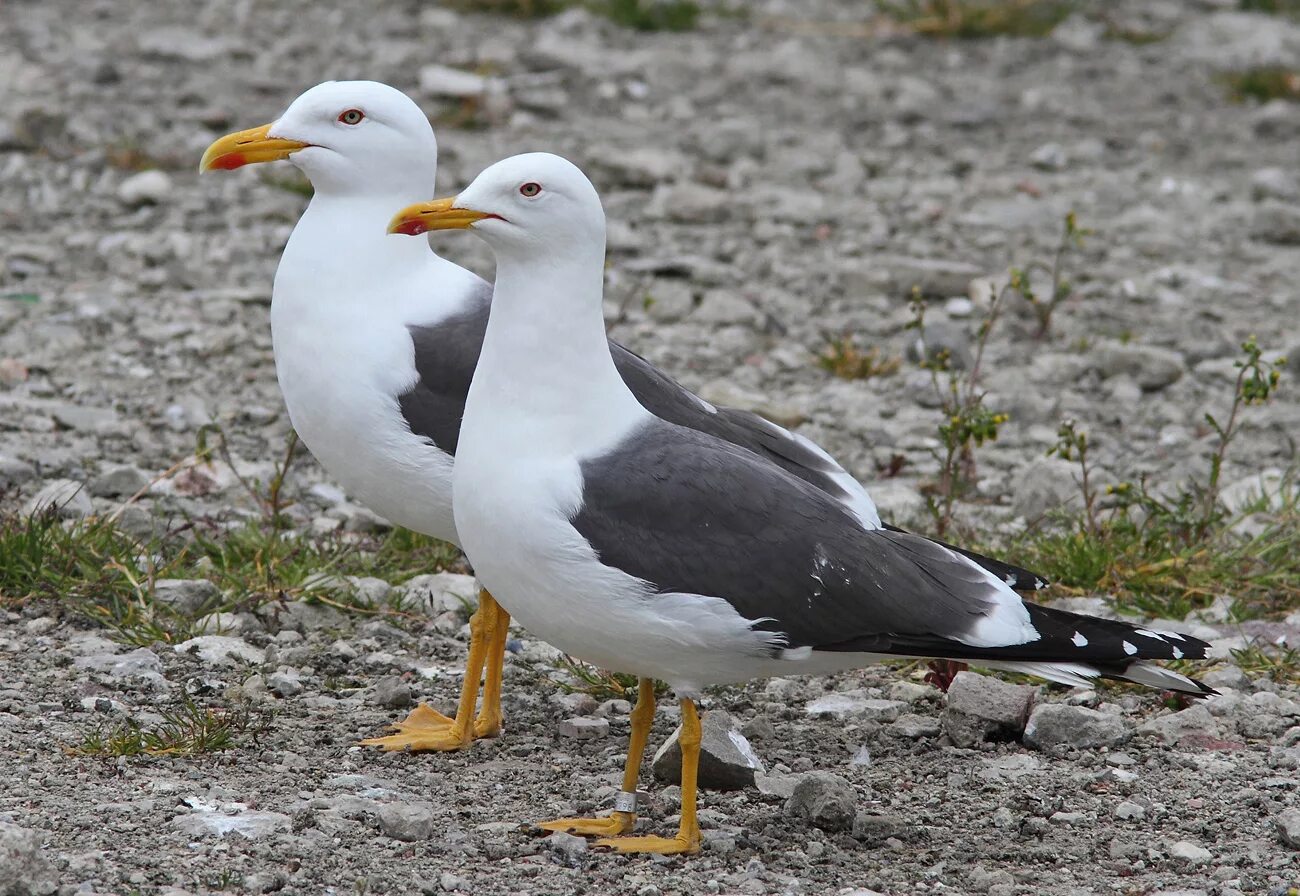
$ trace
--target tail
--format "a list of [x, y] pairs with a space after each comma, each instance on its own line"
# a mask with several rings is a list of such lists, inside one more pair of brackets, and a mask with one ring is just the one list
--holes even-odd
[[[1026, 602], [1032, 624], [1041, 636], [1040, 640], [1024, 646], [1024, 652], [1050, 654], [1054, 659], [979, 660], [982, 665], [1034, 675], [1069, 685], [1089, 685], [1093, 679], [1102, 678], [1127, 681], [1155, 688], [1204, 697], [1216, 694], [1215, 690], [1195, 679], [1156, 664], [1151, 660], [1206, 659], [1210, 648], [1208, 642], [1173, 632], [1149, 629], [1126, 622], [1099, 618], [1049, 608]], [[992, 655], [1000, 650], [995, 648], [987, 652]]]

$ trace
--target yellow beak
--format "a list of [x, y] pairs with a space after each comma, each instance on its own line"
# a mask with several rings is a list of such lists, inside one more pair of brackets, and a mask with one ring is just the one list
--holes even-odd
[[459, 197], [449, 197], [428, 202], [413, 204], [403, 209], [390, 221], [388, 233], [395, 234], [417, 235], [436, 230], [465, 229], [486, 218], [500, 218], [500, 215], [464, 208], [453, 207]]
[[248, 164], [286, 159], [292, 153], [312, 145], [294, 140], [268, 137], [272, 124], [262, 126], [226, 135], [210, 145], [204, 153], [199, 166], [200, 173], [214, 169], [229, 170]]

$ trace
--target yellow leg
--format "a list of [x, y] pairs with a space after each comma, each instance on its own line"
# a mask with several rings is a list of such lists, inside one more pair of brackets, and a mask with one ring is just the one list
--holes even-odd
[[666, 838], [655, 836], [629, 836], [598, 840], [595, 845], [623, 853], [692, 854], [700, 851], [701, 838], [697, 817], [697, 777], [701, 737], [699, 718], [693, 700], [681, 699], [682, 729], [679, 741], [682, 752], [681, 785], [682, 799], [679, 829], [675, 838]]
[[[623, 795], [636, 795], [640, 766], [648, 739], [655, 710], [654, 681], [649, 678], [640, 678], [638, 682], [638, 698], [631, 715], [631, 731], [622, 787]], [[633, 829], [636, 818], [635, 811], [616, 811], [609, 816], [601, 818], [567, 818], [541, 822], [538, 826], [544, 829], [583, 835], [612, 837], [628, 833]]]
[[475, 738], [494, 737], [500, 734], [502, 721], [501, 698], [503, 667], [510, 616], [485, 590], [480, 601], [490, 601], [495, 607], [495, 625], [489, 635], [489, 640], [484, 659], [486, 670], [482, 703], [474, 727]]
[[360, 744], [380, 747], [386, 751], [450, 751], [467, 748], [474, 739], [474, 727], [470, 722], [473, 716], [481, 677], [490, 641], [497, 628], [496, 620], [499, 613], [504, 612], [486, 590], [481, 590], [479, 608], [470, 618], [471, 640], [456, 718], [450, 718], [422, 703], [402, 721], [392, 723], [395, 734], [362, 740]]

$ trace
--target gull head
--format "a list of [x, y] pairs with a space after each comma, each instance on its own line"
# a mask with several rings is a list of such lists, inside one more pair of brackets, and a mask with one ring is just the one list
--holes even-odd
[[397, 214], [390, 223], [389, 232], [416, 235], [435, 230], [473, 229], [499, 253], [556, 258], [575, 253], [604, 255], [605, 217], [597, 191], [577, 165], [550, 153], [530, 153], [507, 158], [487, 168], [458, 196], [408, 206]]
[[319, 194], [362, 195], [408, 193], [427, 196], [432, 189], [437, 163], [437, 144], [430, 122], [414, 101], [396, 88], [373, 81], [331, 81], [316, 85], [299, 96], [275, 122], [224, 136], [213, 143], [203, 155], [199, 171], [235, 169], [247, 164], [287, 159], [304, 171]]

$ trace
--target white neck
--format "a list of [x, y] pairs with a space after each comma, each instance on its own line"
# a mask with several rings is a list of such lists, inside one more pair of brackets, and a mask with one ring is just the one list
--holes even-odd
[[491, 313], [480, 358], [468, 398], [462, 435], [480, 426], [501, 436], [508, 433], [526, 441], [515, 448], [531, 452], [557, 451], [566, 455], [585, 455], [621, 437], [648, 414], [623, 383], [610, 354], [602, 313], [603, 281], [603, 246], [597, 246], [584, 257], [560, 259], [548, 258], [521, 260], [500, 254]]

